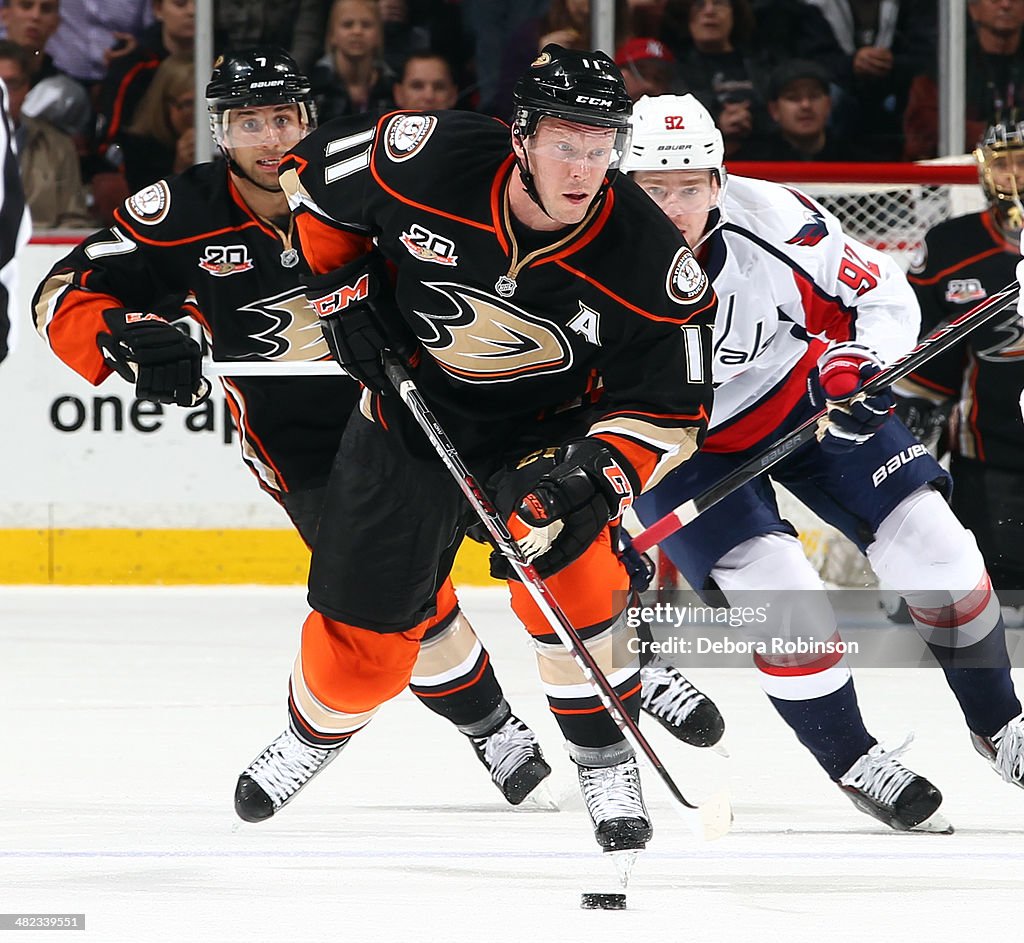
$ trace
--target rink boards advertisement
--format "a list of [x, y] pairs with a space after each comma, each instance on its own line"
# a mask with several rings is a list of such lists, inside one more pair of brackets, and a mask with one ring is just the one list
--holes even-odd
[[[209, 401], [191, 410], [137, 400], [131, 387], [115, 374], [97, 387], [82, 379], [51, 352], [31, 323], [30, 298], [39, 281], [75, 242], [52, 239], [30, 243], [20, 258], [16, 296], [11, 308], [13, 350], [0, 365], [0, 428], [5, 453], [0, 472], [0, 583], [303, 583], [309, 556], [278, 504], [262, 492], [241, 460], [237, 434], [218, 380]], [[484, 554], [463, 552], [456, 575], [464, 582], [486, 582]]]

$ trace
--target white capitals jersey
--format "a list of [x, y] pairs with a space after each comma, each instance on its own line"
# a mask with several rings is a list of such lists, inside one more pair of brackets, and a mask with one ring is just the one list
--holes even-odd
[[713, 281], [719, 300], [713, 343], [713, 377], [716, 391], [706, 451], [723, 452], [748, 448], [769, 434], [807, 393], [807, 379], [830, 342], [852, 341], [864, 346], [883, 364], [890, 363], [915, 346], [921, 317], [916, 298], [902, 271], [891, 258], [845, 235], [837, 218], [804, 194], [776, 183], [730, 176], [715, 227], [699, 244], [701, 262]]

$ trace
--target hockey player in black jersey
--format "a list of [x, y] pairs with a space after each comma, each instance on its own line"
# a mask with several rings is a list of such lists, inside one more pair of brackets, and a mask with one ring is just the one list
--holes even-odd
[[[227, 162], [208, 163], [137, 193], [118, 212], [114, 227], [98, 232], [60, 261], [38, 287], [33, 307], [38, 329], [57, 355], [92, 383], [102, 383], [114, 369], [135, 385], [138, 397], [190, 405], [201, 395], [199, 346], [167, 322], [189, 315], [200, 323], [216, 360], [308, 361], [329, 355], [322, 334], [299, 285], [300, 272], [309, 275], [277, 175], [277, 163], [289, 145], [316, 125], [307, 81], [281, 49], [265, 48], [231, 53], [215, 68], [207, 95], [213, 130]], [[267, 376], [224, 379], [225, 394], [239, 430], [242, 458], [263, 490], [280, 503], [308, 546], [314, 543], [328, 477], [340, 437], [357, 397], [358, 386], [347, 378]], [[427, 631], [409, 686], [423, 704], [464, 732], [507, 801], [519, 804], [549, 772], [532, 731], [511, 712], [495, 676], [490, 657], [459, 607], [449, 579], [437, 593], [435, 624]], [[722, 722], [716, 707], [673, 668], [645, 667], [646, 708], [680, 739], [703, 747], [718, 737]], [[269, 112], [271, 125], [264, 133], [265, 145], [242, 146], [226, 132], [236, 119], [250, 136]], [[275, 802], [250, 814], [252, 818], [269, 816], [295, 793], [274, 794]], [[275, 751], [288, 751], [288, 742], [275, 742]]]
[[[959, 519], [974, 532], [1004, 606], [1011, 601], [1018, 609], [1024, 601], [1024, 550], [1019, 539], [1024, 521], [1024, 426], [1019, 402], [1024, 381], [1024, 324], [1013, 309], [969, 335], [963, 342], [930, 360], [898, 385], [900, 414], [919, 436], [950, 452], [954, 485], [951, 504]], [[1020, 260], [1020, 237], [1024, 219], [1024, 123], [991, 125], [974, 153], [988, 206], [985, 210], [948, 220], [930, 229], [908, 276], [922, 308], [922, 335], [931, 333], [939, 323], [957, 316], [1015, 281], [1015, 268]]]
[[[315, 316], [310, 311], [298, 278], [306, 266], [276, 170], [282, 155], [316, 125], [308, 82], [288, 56], [273, 47], [229, 53], [215, 68], [207, 93], [213, 131], [226, 160], [201, 165], [135, 193], [115, 215], [115, 226], [92, 235], [57, 264], [37, 289], [33, 306], [37, 327], [56, 354], [90, 382], [101, 383], [115, 370], [135, 385], [138, 397], [191, 406], [203, 396], [200, 346], [168, 322], [188, 315], [198, 321], [216, 360], [312, 361], [329, 355]], [[357, 398], [358, 385], [342, 377], [242, 377], [223, 380], [226, 397], [239, 430], [242, 457], [264, 490], [281, 504], [307, 545], [313, 545], [330, 470], [342, 432]], [[507, 800], [516, 805], [550, 772], [531, 729], [511, 713], [484, 648], [459, 608], [450, 580], [441, 584], [411, 686], [424, 705], [456, 725], [466, 736]]]
[[[634, 716], [639, 708], [639, 664], [629, 645], [635, 634], [624, 618], [630, 579], [616, 553], [613, 530], [635, 495], [691, 456], [703, 437], [711, 401], [708, 342], [715, 306], [713, 289], [675, 229], [631, 182], [615, 173], [628, 137], [629, 100], [618, 72], [607, 56], [548, 46], [516, 85], [514, 125], [463, 112], [398, 113], [330, 122], [302, 141], [282, 164], [281, 177], [313, 273], [307, 292], [334, 352], [366, 389], [346, 430], [328, 492], [310, 573], [310, 605], [289, 687], [290, 732], [301, 749], [273, 772], [302, 779], [333, 757], [409, 679], [434, 597], [473, 518], [460, 492], [384, 378], [381, 351], [386, 347], [402, 357], [462, 455], [494, 492], [498, 507]], [[642, 849], [651, 833], [633, 753], [521, 585], [511, 581], [512, 606], [534, 637], [542, 682], [579, 772], [580, 786], [603, 850]], [[250, 767], [238, 781], [241, 807], [268, 801], [259, 771]], [[356, 257], [355, 242], [370, 237], [380, 254]], [[393, 303], [383, 260], [397, 271]]]

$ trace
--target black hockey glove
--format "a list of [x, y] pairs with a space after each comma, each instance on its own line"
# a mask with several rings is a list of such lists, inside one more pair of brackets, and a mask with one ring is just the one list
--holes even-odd
[[517, 499], [515, 510], [520, 519], [539, 532], [519, 542], [542, 578], [555, 573], [582, 556], [611, 520], [617, 519], [633, 500], [633, 488], [627, 475], [608, 447], [595, 438], [586, 437], [568, 442], [557, 451], [554, 466], [539, 479], [529, 492]]
[[202, 351], [198, 343], [157, 314], [130, 312], [123, 309], [110, 309], [103, 316], [110, 332], [98, 334], [97, 342], [105, 360], [122, 378], [134, 384], [137, 398], [163, 403], [172, 403], [182, 406], [195, 406], [207, 399], [212, 388], [202, 375]]
[[886, 422], [894, 410], [895, 401], [890, 389], [866, 396], [862, 391], [865, 384], [882, 370], [866, 348], [856, 344], [838, 344], [826, 351], [819, 361], [818, 381], [826, 399], [828, 410], [828, 424], [820, 444], [825, 451], [840, 454], [867, 441]]
[[936, 458], [940, 457], [949, 450], [946, 435], [951, 403], [939, 403], [920, 397], [896, 395], [895, 413], [912, 434], [922, 442]]
[[415, 341], [394, 301], [389, 274], [383, 257], [374, 251], [345, 266], [309, 280], [306, 287], [306, 297], [320, 320], [320, 325], [331, 353], [353, 378], [374, 392], [385, 395], [393, 389], [384, 369], [383, 352], [390, 351], [406, 362], [415, 350]]

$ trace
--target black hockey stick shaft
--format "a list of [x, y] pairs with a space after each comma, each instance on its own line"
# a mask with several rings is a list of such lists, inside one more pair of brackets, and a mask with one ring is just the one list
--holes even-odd
[[[633, 548], [642, 553], [696, 519], [699, 515], [784, 459], [816, 436], [821, 422], [828, 415], [826, 409], [819, 412], [735, 469], [713, 486], [675, 508], [631, 540]], [[970, 333], [1017, 303], [1020, 285], [1014, 282], [957, 318], [945, 322], [904, 356], [895, 361], [865, 384], [861, 394], [873, 395], [908, 375], [933, 357], [959, 343]]]
[[463, 460], [403, 366], [391, 357], [386, 357], [385, 363], [389, 379], [457, 483], [485, 527], [498, 550], [504, 555], [626, 739], [637, 752], [643, 754], [677, 801], [687, 809], [696, 811], [698, 807], [686, 799], [633, 719], [629, 716], [616, 691], [580, 638], [570, 621], [536, 570], [527, 560], [509, 531], [504, 520]]

